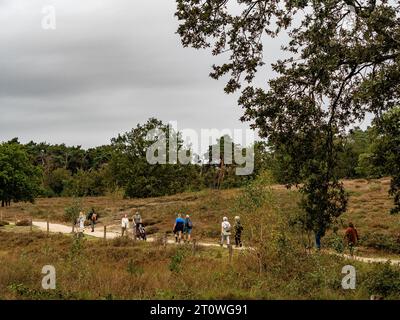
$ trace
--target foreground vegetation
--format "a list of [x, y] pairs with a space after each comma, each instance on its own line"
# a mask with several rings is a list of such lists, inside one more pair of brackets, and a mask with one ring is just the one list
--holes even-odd
[[[162, 198], [133, 200], [113, 200], [109, 198], [96, 198], [86, 199], [86, 206], [109, 204], [100, 213], [102, 221], [118, 224], [121, 214], [132, 209], [140, 208], [146, 220], [150, 223], [155, 235], [171, 229], [175, 211], [191, 212], [194, 222], [196, 239], [202, 238], [216, 241], [219, 234], [218, 226], [222, 215], [241, 215], [245, 229], [245, 244], [251, 246], [251, 250], [235, 250], [231, 261], [227, 248], [194, 247], [190, 245], [164, 246], [162, 240], [151, 243], [135, 242], [124, 237], [106, 241], [90, 237], [79, 240], [69, 235], [50, 235], [24, 227], [4, 226], [0, 232], [0, 298], [5, 299], [369, 299], [371, 295], [377, 295], [385, 299], [400, 299], [400, 269], [389, 265], [371, 264], [347, 260], [342, 257], [309, 250], [308, 236], [297, 219], [301, 212], [296, 204], [299, 194], [279, 186], [268, 187], [266, 180], [248, 185], [245, 189], [194, 193]], [[397, 230], [386, 211], [375, 212], [371, 204], [381, 201], [388, 185], [386, 180], [370, 182], [362, 181], [346, 181], [353, 200], [353, 208], [348, 212], [356, 222], [363, 238], [370, 231], [372, 235], [379, 230], [389, 239]], [[34, 206], [25, 206], [23, 211], [31, 211], [32, 215], [46, 216], [45, 209], [54, 208], [53, 219], [62, 219], [62, 207], [66, 199], [47, 200]], [[57, 290], [46, 291], [41, 289], [41, 270], [44, 265], [54, 265], [57, 273]], [[349, 264], [357, 268], [356, 290], [343, 290], [342, 285], [342, 268]], [[364, 219], [363, 210], [375, 216], [374, 220]], [[384, 205], [390, 206], [390, 200], [386, 196]], [[333, 233], [326, 237], [326, 244], [331, 240]]]
[[[0, 262], [2, 266], [0, 273], [0, 299], [369, 299], [371, 294], [380, 295], [387, 299], [400, 299], [400, 273], [398, 269], [384, 265], [373, 265], [351, 262], [357, 271], [357, 283], [356, 290], [343, 290], [340, 284], [344, 276], [341, 272], [343, 267], [350, 263], [339, 257], [314, 254], [293, 250], [278, 253], [279, 249], [276, 243], [268, 245], [268, 252], [260, 251], [253, 252], [235, 251], [230, 265], [226, 249], [198, 248], [194, 253], [191, 246], [170, 246], [166, 248], [160, 244], [138, 243], [118, 238], [112, 241], [92, 240], [75, 240], [71, 237], [59, 235], [47, 236], [41, 232], [27, 233], [23, 234], [0, 231]], [[41, 290], [42, 267], [49, 264], [55, 266], [57, 274], [57, 290], [49, 291]], [[261, 265], [259, 253], [265, 253]]]

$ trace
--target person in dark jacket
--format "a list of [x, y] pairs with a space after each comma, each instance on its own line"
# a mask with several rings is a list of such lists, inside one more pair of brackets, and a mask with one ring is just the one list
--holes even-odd
[[243, 227], [241, 223], [240, 218], [241, 217], [237, 216], [235, 218], [235, 224], [234, 229], [235, 233], [234, 238], [235, 236], [235, 241], [236, 247], [242, 247], [242, 242], [241, 238], [243, 229]]
[[183, 219], [181, 214], [178, 214], [177, 218], [176, 218], [173, 230], [173, 232], [175, 235], [176, 242], [179, 243], [181, 242], [182, 235], [184, 230], [185, 220]]
[[359, 240], [359, 236], [357, 230], [354, 226], [352, 222], [350, 222], [348, 227], [345, 231], [345, 235], [344, 237], [348, 247], [349, 247], [350, 254], [353, 255], [354, 251], [354, 248]]

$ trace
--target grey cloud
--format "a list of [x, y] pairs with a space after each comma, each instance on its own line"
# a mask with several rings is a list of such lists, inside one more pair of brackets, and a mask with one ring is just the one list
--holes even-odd
[[[216, 60], [207, 52], [181, 48], [179, 37], [175, 33], [178, 24], [174, 17], [175, 0], [155, 0], [144, 1], [120, 0], [7, 0], [0, 2], [0, 110], [0, 141], [17, 136], [23, 141], [35, 140], [56, 143], [80, 144], [86, 147], [108, 143], [110, 138], [130, 128], [152, 116], [158, 117], [164, 121], [177, 120], [179, 128], [192, 128], [198, 130], [202, 128], [249, 128], [239, 121], [242, 111], [237, 105], [235, 96], [226, 96], [223, 92], [223, 82], [217, 82], [208, 78], [211, 66]], [[42, 6], [54, 5], [57, 13], [57, 29], [53, 31], [41, 30]], [[268, 46], [268, 54], [278, 56], [278, 44]], [[262, 74], [264, 79], [271, 75], [267, 68]]]

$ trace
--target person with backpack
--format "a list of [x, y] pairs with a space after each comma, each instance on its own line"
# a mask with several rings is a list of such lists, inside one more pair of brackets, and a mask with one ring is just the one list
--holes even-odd
[[140, 227], [144, 225], [143, 224], [142, 218], [139, 212], [137, 211], [134, 216], [132, 220], [133, 220], [133, 225], [134, 235], [135, 239], [141, 238], [141, 232]]
[[126, 232], [126, 235], [128, 235], [129, 225], [129, 217], [128, 219], [127, 214], [125, 214], [121, 221], [121, 237], [123, 237]]
[[173, 232], [175, 235], [176, 244], [181, 242], [182, 234], [184, 230], [185, 220], [183, 219], [181, 214], [178, 214], [178, 216], [175, 221]]
[[242, 236], [243, 227], [241, 223], [240, 218], [241, 217], [237, 216], [235, 218], [235, 224], [234, 228], [235, 232], [235, 241], [236, 247], [242, 247], [241, 234]]
[[352, 222], [350, 222], [348, 227], [345, 231], [345, 236], [344, 236], [348, 246], [349, 247], [350, 255], [353, 256], [354, 251], [354, 247], [355, 247], [359, 239], [359, 236], [357, 230], [354, 226]]
[[90, 222], [91, 226], [91, 232], [94, 232], [96, 221], [97, 223], [98, 217], [97, 213], [96, 213], [94, 208], [92, 208], [87, 217], [87, 218]]
[[220, 244], [222, 248], [225, 241], [226, 241], [228, 247], [230, 244], [231, 226], [231, 225], [229, 222], [227, 217], [224, 217], [221, 226], [221, 242]]
[[189, 215], [186, 215], [185, 221], [183, 235], [184, 233], [184, 238], [185, 242], [190, 242], [191, 238], [192, 228], [193, 228], [193, 224], [191, 220]]

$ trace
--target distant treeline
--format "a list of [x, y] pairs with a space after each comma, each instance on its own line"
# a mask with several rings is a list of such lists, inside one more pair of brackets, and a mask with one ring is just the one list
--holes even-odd
[[[22, 145], [17, 138], [0, 144], [0, 199], [4, 205], [14, 201], [32, 201], [35, 197], [78, 196], [100, 196], [115, 192], [121, 192], [127, 197], [148, 197], [175, 194], [180, 192], [200, 190], [206, 188], [229, 188], [240, 187], [256, 177], [261, 171], [270, 170], [277, 183], [290, 183], [290, 169], [288, 155], [263, 141], [255, 142], [254, 173], [248, 176], [239, 176], [235, 174], [236, 164], [222, 164], [211, 160], [211, 148], [219, 147], [223, 157], [223, 146], [229, 136], [221, 137], [214, 146], [209, 147], [210, 152], [202, 163], [185, 165], [181, 164], [148, 164], [146, 157], [146, 150], [154, 141], [145, 140], [147, 133], [154, 128], [169, 130], [168, 126], [153, 118], [129, 131], [112, 139], [110, 144], [85, 150], [78, 146], [69, 147], [64, 144], [58, 145], [30, 142]], [[338, 175], [342, 178], [377, 178], [390, 174], [380, 157], [377, 131], [372, 127], [365, 130], [357, 128], [336, 140], [340, 147]], [[178, 148], [183, 148], [183, 142], [178, 137]], [[238, 147], [231, 142], [234, 148]]]

